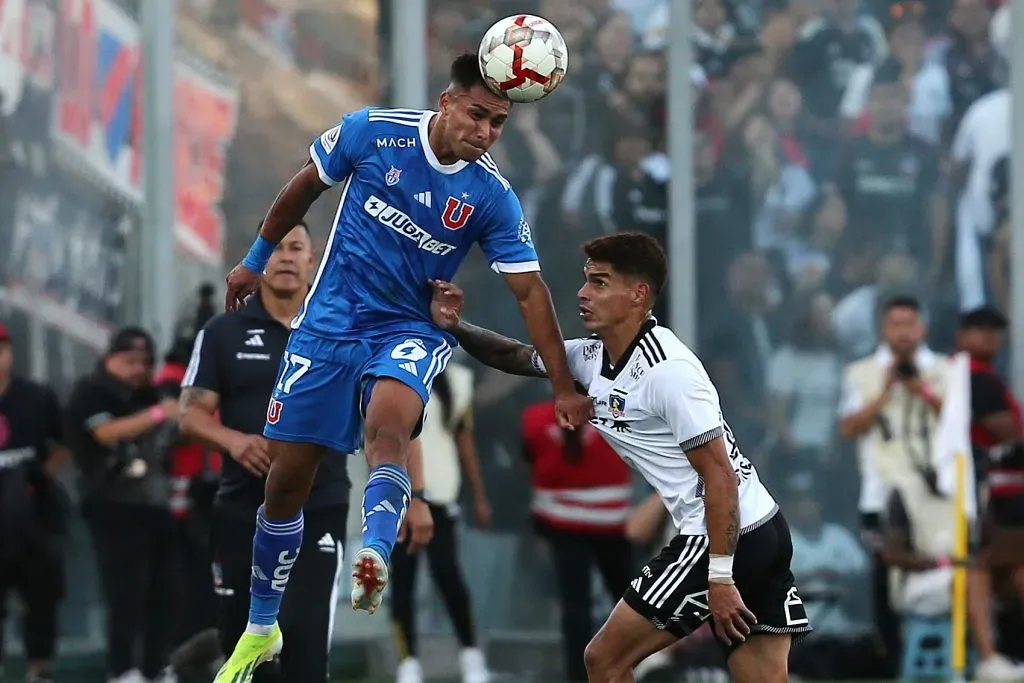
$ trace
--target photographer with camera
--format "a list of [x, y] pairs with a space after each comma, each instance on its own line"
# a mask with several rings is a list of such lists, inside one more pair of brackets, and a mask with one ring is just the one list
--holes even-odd
[[922, 485], [930, 492], [936, 490], [935, 473], [930, 464], [931, 441], [936, 428], [949, 366], [947, 359], [937, 355], [924, 345], [926, 329], [917, 300], [910, 297], [896, 297], [887, 302], [881, 311], [883, 343], [873, 355], [848, 365], [845, 372], [840, 431], [848, 439], [867, 438], [871, 446], [867, 451], [872, 466], [889, 488], [910, 481]]
[[[170, 510], [169, 446], [177, 439], [178, 401], [163, 397], [153, 383], [154, 343], [148, 332], [136, 327], [125, 327], [112, 336], [108, 350], [94, 372], [77, 381], [68, 404], [68, 432], [72, 453], [79, 469], [82, 515], [91, 531], [107, 613], [107, 680], [125, 683], [138, 680], [140, 674], [148, 680], [157, 680], [168, 661], [172, 623], [167, 615], [173, 613], [173, 594], [166, 588], [174, 571], [173, 520]], [[137, 643], [141, 641], [141, 657], [137, 657]]]
[[[937, 495], [935, 473], [930, 464], [932, 439], [936, 432], [949, 365], [947, 359], [936, 354], [925, 346], [926, 329], [919, 302], [911, 297], [896, 297], [887, 301], [880, 311], [880, 326], [882, 342], [874, 354], [850, 364], [845, 368], [843, 395], [840, 407], [840, 432], [845, 438], [858, 441], [861, 463], [862, 488], [875, 483], [880, 510], [889, 507], [884, 502], [895, 489], [914, 515], [929, 509], [927, 502], [941, 503], [945, 500]], [[889, 591], [889, 570], [881, 543], [873, 546], [873, 597], [876, 626], [886, 648], [890, 664], [894, 666], [898, 652], [900, 621], [893, 611]], [[937, 524], [912, 524], [918, 535], [932, 534], [933, 538], [913, 538], [920, 551], [937, 557], [950, 555], [952, 548], [938, 548], [947, 536]], [[867, 537], [881, 538], [881, 514], [864, 514], [862, 524]]]

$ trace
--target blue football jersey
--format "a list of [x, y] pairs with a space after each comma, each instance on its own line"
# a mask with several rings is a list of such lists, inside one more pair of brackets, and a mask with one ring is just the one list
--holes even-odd
[[343, 186], [335, 223], [308, 297], [291, 327], [319, 336], [340, 338], [397, 331], [436, 332], [428, 311], [432, 294], [428, 279], [451, 280], [474, 243], [479, 243], [493, 270], [500, 273], [539, 271], [539, 262], [519, 199], [488, 154], [473, 163], [459, 161], [448, 166], [440, 163], [428, 143], [428, 125], [436, 112], [407, 109], [368, 108], [349, 114], [313, 142], [309, 152], [323, 183]]

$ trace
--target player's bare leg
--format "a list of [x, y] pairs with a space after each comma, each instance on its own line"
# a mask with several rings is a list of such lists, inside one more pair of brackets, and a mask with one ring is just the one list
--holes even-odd
[[362, 515], [363, 548], [356, 554], [353, 564], [353, 586], [351, 596], [353, 609], [374, 613], [380, 605], [388, 574], [387, 566], [400, 529], [410, 505], [412, 489], [407, 470], [410, 439], [423, 410], [423, 402], [417, 392], [402, 382], [388, 378], [379, 378], [373, 383], [365, 417], [364, 448], [370, 472], [363, 498]]
[[268, 440], [268, 454], [271, 464], [265, 489], [265, 504], [258, 510], [256, 531], [253, 541], [253, 568], [251, 579], [249, 623], [230, 657], [217, 674], [215, 683], [251, 682], [254, 670], [261, 664], [272, 659], [282, 650], [283, 642], [277, 618], [290, 573], [298, 556], [303, 534], [302, 508], [308, 496], [325, 449], [318, 445]]
[[290, 518], [298, 514], [307, 500], [325, 450], [322, 446], [315, 444], [285, 442], [268, 439], [268, 454], [271, 464], [265, 487], [264, 513], [267, 519], [274, 520]]
[[779, 634], [757, 633], [748, 637], [746, 641], [730, 654], [728, 664], [733, 680], [737, 683], [789, 683], [788, 663], [792, 640], [791, 634]]
[[677, 637], [667, 631], [657, 629], [650, 620], [639, 614], [620, 599], [605, 623], [588, 645], [584, 654], [589, 683], [630, 683], [634, 681], [633, 668], [647, 657], [677, 641]]

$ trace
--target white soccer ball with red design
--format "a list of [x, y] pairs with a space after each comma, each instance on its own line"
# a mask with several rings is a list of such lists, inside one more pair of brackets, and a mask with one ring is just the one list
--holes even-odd
[[480, 69], [489, 87], [496, 93], [518, 103], [535, 102], [545, 97], [556, 89], [566, 74], [568, 63], [567, 47], [559, 31], [545, 19], [530, 15], [514, 15], [496, 22], [484, 35], [478, 53]]

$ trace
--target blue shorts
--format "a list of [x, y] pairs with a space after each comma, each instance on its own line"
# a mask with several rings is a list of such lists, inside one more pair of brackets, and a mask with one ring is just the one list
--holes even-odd
[[426, 407], [433, 380], [445, 369], [452, 354], [452, 347], [441, 333], [430, 334], [397, 332], [369, 338], [329, 339], [294, 330], [290, 336], [268, 409], [264, 435], [270, 439], [289, 442], [315, 443], [346, 453], [353, 453], [363, 445], [363, 418], [374, 380], [381, 377], [393, 378], [415, 389]]

